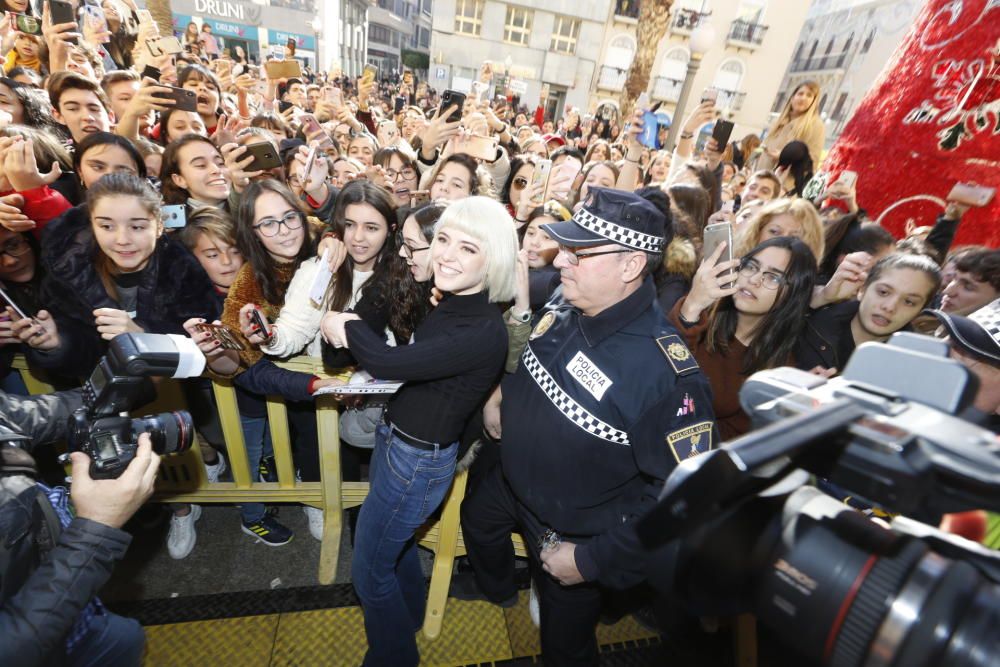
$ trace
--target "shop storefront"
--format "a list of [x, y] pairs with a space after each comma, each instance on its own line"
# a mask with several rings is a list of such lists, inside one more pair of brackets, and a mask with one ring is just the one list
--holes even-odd
[[280, 53], [290, 36], [296, 43], [296, 57], [310, 64], [314, 64], [317, 44], [315, 34], [308, 34], [311, 23], [315, 16], [314, 12], [300, 11], [295, 3], [283, 6], [261, 5], [240, 0], [171, 0], [176, 34], [182, 35], [188, 24], [194, 22], [199, 25], [209, 24], [221, 47], [233, 50], [240, 45], [252, 60], [258, 62], [274, 51]]

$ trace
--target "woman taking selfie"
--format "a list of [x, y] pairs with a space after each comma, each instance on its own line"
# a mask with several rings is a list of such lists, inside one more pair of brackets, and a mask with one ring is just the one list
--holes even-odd
[[458, 441], [466, 422], [493, 387], [502, 370], [507, 350], [507, 335], [498, 304], [514, 297], [517, 242], [512, 221], [501, 204], [485, 197], [470, 197], [449, 206], [439, 221], [430, 249], [435, 285], [445, 295], [439, 305], [419, 324], [411, 344], [392, 348], [353, 313], [330, 313], [323, 318], [323, 334], [330, 344], [348, 347], [357, 360], [375, 377], [404, 381], [402, 388], [390, 399], [383, 424], [378, 427], [370, 474], [370, 490], [359, 515], [351, 577], [363, 607], [369, 646], [365, 665], [418, 665], [419, 657], [414, 634], [422, 624], [426, 592], [413, 535], [442, 501], [454, 473]]
[[757, 371], [789, 364], [794, 347], [802, 330], [815, 278], [816, 262], [811, 250], [801, 241], [792, 237], [779, 237], [761, 243], [740, 259], [718, 263], [724, 249], [724, 243], [703, 261], [694, 278], [689, 294], [677, 302], [668, 317], [687, 340], [689, 347], [711, 383], [713, 396], [713, 408], [722, 437], [726, 441], [750, 431], [750, 420], [740, 405], [738, 392], [747, 377]]
[[755, 170], [775, 170], [779, 156], [786, 145], [794, 141], [800, 141], [806, 144], [813, 161], [812, 168], [815, 171], [824, 146], [825, 130], [823, 122], [819, 114], [821, 91], [817, 83], [810, 81], [799, 84], [785, 105], [780, 115], [771, 126], [761, 147], [762, 151], [756, 164]]

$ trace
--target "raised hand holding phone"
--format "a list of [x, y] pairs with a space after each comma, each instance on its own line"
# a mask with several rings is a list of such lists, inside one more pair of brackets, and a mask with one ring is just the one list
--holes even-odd
[[254, 345], [260, 345], [265, 344], [269, 341], [273, 334], [271, 328], [261, 310], [254, 303], [249, 303], [240, 308], [239, 317], [241, 331], [246, 339]]
[[705, 257], [692, 281], [692, 287], [680, 311], [681, 318], [688, 322], [697, 322], [704, 311], [711, 307], [717, 300], [735, 294], [738, 289], [735, 282], [729, 274], [738, 268], [740, 260], [720, 261], [728, 244], [724, 241], [717, 246], [712, 254]]

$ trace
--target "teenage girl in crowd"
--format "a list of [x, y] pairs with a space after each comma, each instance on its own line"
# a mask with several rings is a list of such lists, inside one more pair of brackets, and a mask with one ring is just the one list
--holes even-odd
[[493, 304], [514, 298], [517, 242], [511, 218], [500, 204], [484, 197], [471, 197], [452, 204], [441, 217], [430, 249], [435, 285], [445, 296], [419, 326], [410, 345], [390, 347], [354, 313], [331, 313], [324, 318], [323, 335], [334, 345], [347, 346], [361, 365], [377, 377], [398, 379], [405, 383], [389, 402], [384, 423], [378, 428], [370, 473], [370, 491], [359, 514], [351, 578], [363, 606], [368, 644], [367, 665], [418, 665], [419, 659], [414, 633], [421, 627], [426, 597], [414, 534], [443, 500], [454, 473], [459, 439], [465, 424], [493, 387], [503, 369], [508, 341], [500, 310]]
[[728, 440], [750, 431], [750, 420], [740, 406], [738, 392], [747, 377], [760, 370], [788, 365], [805, 320], [816, 272], [816, 259], [807, 245], [795, 237], [779, 237], [764, 241], [741, 258], [719, 263], [724, 247], [724, 243], [710, 256], [705, 258], [694, 278], [690, 292], [676, 303], [668, 318], [687, 339], [688, 345], [712, 386], [713, 408], [722, 438]]

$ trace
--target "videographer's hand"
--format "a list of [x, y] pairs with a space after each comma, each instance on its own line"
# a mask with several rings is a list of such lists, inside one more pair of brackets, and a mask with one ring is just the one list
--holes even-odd
[[93, 311], [98, 332], [104, 340], [110, 340], [122, 333], [144, 333], [144, 330], [136, 324], [134, 320], [123, 310], [108, 308], [100, 308]]
[[139, 436], [136, 455], [119, 478], [107, 480], [95, 480], [90, 477], [89, 469], [92, 459], [82, 452], [71, 452], [72, 470], [71, 496], [77, 516], [115, 528], [121, 528], [152, 494], [161, 457], [154, 455], [149, 435], [144, 433]]
[[56, 349], [62, 344], [55, 321], [48, 311], [42, 310], [33, 318], [26, 318], [14, 321], [12, 327], [13, 333], [23, 342], [36, 349], [43, 350], [49, 350]]
[[[688, 322], [697, 322], [700, 318], [702, 313], [709, 308], [719, 299], [736, 294], [736, 274], [723, 275], [730, 271], [735, 271], [739, 266], [741, 260], [735, 259], [717, 264], [725, 248], [726, 243], [722, 242], [716, 249], [711, 256], [705, 258], [702, 262], [692, 281], [692, 286], [680, 312], [681, 317]], [[733, 283], [732, 287], [723, 287], [728, 283]]]

